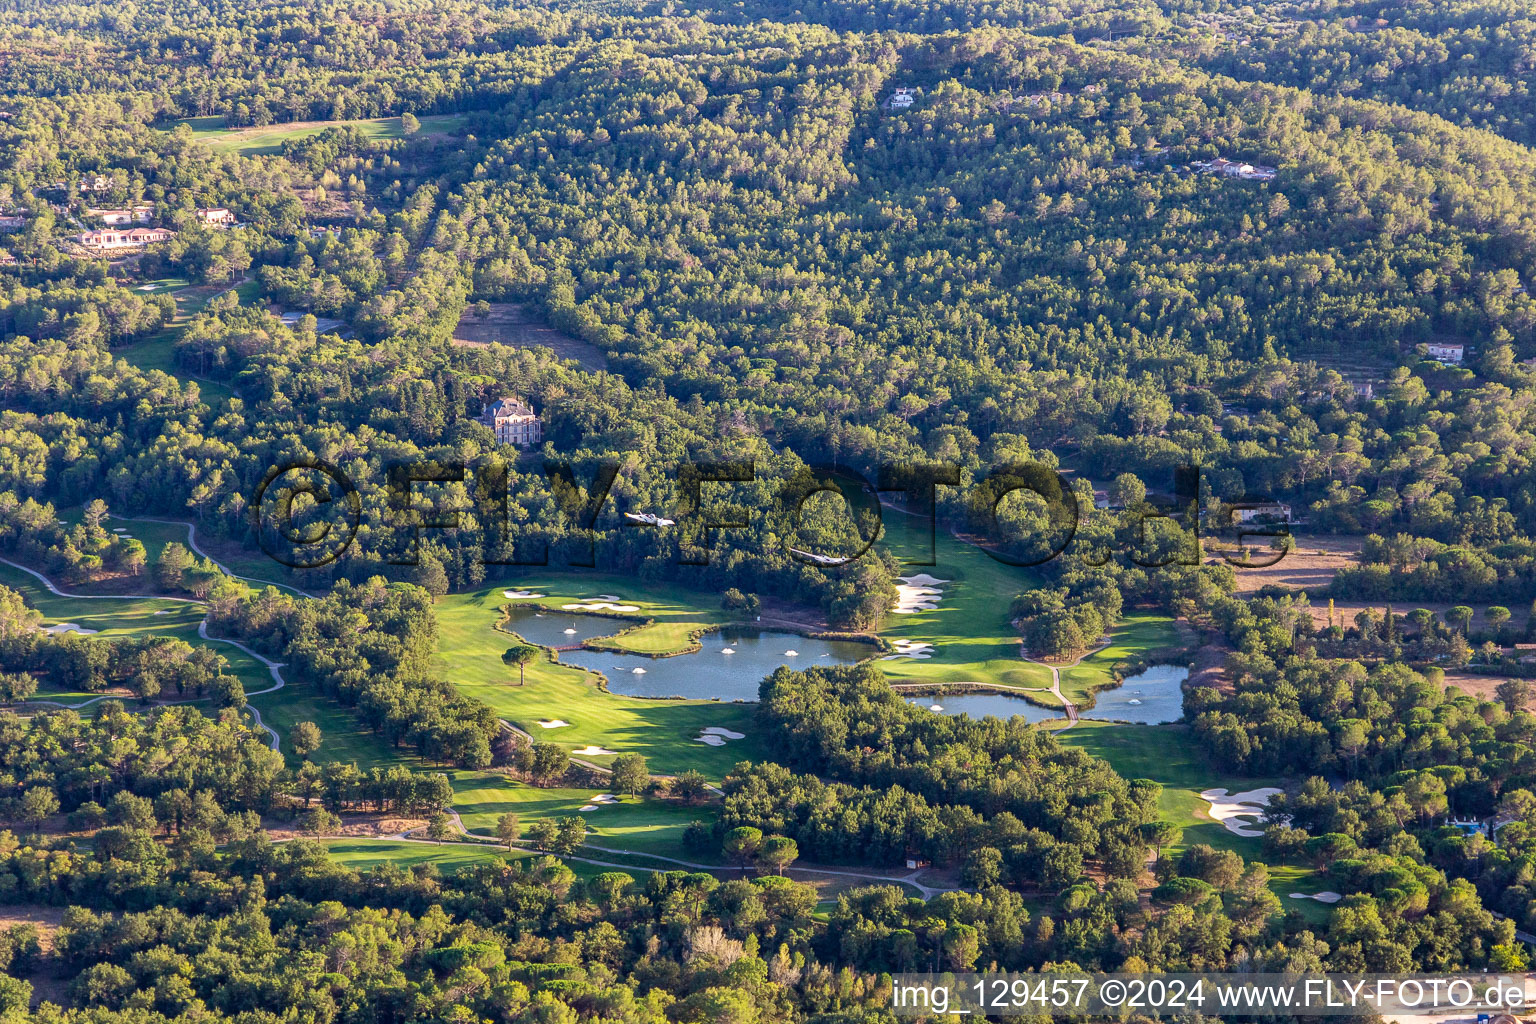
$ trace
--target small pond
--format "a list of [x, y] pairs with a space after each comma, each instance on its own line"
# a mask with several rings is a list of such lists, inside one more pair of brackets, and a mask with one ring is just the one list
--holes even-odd
[[1063, 717], [1059, 710], [1038, 705], [1018, 696], [1002, 694], [943, 695], [908, 698], [909, 703], [931, 709], [937, 704], [940, 713], [951, 716], [966, 715], [978, 721], [989, 716], [1005, 719], [1012, 717], [1024, 717], [1028, 722], [1037, 723]]
[[1136, 675], [1128, 677], [1116, 688], [1098, 691], [1094, 708], [1083, 712], [1084, 719], [1104, 719], [1143, 724], [1159, 724], [1177, 721], [1182, 717], [1182, 684], [1188, 678], [1189, 668], [1173, 665], [1153, 665]]
[[790, 633], [729, 627], [702, 636], [702, 651], [664, 658], [590, 650], [563, 652], [560, 656], [562, 662], [601, 672], [608, 678], [610, 692], [630, 696], [757, 701], [760, 681], [784, 664], [800, 670], [815, 666], [850, 665], [878, 653], [873, 645], [855, 642], [818, 640]]
[[531, 643], [551, 648], [579, 643], [588, 639], [612, 635], [637, 624], [632, 621], [606, 616], [555, 611], [543, 611], [530, 607], [513, 607], [506, 627], [522, 636]]

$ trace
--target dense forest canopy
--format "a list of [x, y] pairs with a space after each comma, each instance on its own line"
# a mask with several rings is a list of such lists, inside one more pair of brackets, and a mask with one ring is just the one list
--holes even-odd
[[[114, 7], [19, 0], [0, 9], [0, 621], [0, 904], [31, 908], [0, 934], [0, 1017], [73, 1023], [518, 1021], [722, 1024], [888, 1020], [888, 972], [915, 969], [1523, 971], [1536, 921], [1536, 722], [1529, 705], [1536, 602], [1536, 120], [1531, 12], [1504, 0], [1060, 3], [977, 0], [535, 4], [405, 0], [351, 4], [142, 0]], [[655, 772], [630, 751], [606, 765], [508, 723], [445, 645], [468, 643], [442, 599], [490, 586], [507, 565], [588, 569], [697, 596], [744, 621], [783, 615], [906, 653], [878, 635], [913, 589], [869, 522], [837, 500], [786, 501], [841, 475], [875, 481], [890, 466], [940, 467], [938, 537], [988, 547], [976, 565], [1042, 561], [985, 601], [1009, 634], [982, 666], [1042, 658], [1034, 698], [1134, 618], [1157, 617], [1215, 653], [1220, 685], [1190, 685], [1170, 736], [1214, 778], [1284, 782], [1252, 834], [1221, 828], [1181, 842], [1184, 788], [1139, 776], [1177, 767], [1024, 721], [939, 716], [891, 686], [886, 661], [773, 672], [750, 713], [754, 754], [715, 772]], [[1352, 556], [1311, 592], [1240, 586], [1236, 560], [1184, 558], [1196, 535], [1258, 496]], [[574, 815], [494, 822], [508, 859], [432, 850], [476, 813], [487, 778], [539, 800], [640, 800], [685, 837], [664, 872]], [[253, 503], [274, 468], [325, 465], [356, 487], [355, 538], [313, 568], [285, 569]], [[175, 602], [178, 631], [66, 629], [37, 604], [95, 597]], [[322, 763], [316, 722], [264, 723], [246, 687], [283, 671], [349, 746]], [[307, 836], [335, 834], [341, 819], [368, 818], [409, 850], [408, 863], [356, 869]], [[495, 665], [531, 705], [562, 661], [501, 623]], [[519, 450], [484, 415], [499, 398], [528, 402], [542, 436]], [[997, 484], [998, 474], [1059, 482], [1076, 518]], [[149, 544], [108, 523], [131, 515], [191, 525], [182, 541]], [[798, 859], [856, 881], [828, 898], [784, 869]], [[1300, 910], [1277, 896], [1296, 878], [1337, 903]], [[403, 496], [392, 472], [453, 466]], [[307, 472], [283, 478], [270, 497], [302, 504]], [[694, 501], [686, 465], [720, 474]], [[1469, 663], [1498, 683], [1459, 689]], [[417, 528], [450, 510], [458, 529]], [[614, 695], [586, 685], [582, 711]], [[1206, 514], [1168, 504], [1194, 492]]]

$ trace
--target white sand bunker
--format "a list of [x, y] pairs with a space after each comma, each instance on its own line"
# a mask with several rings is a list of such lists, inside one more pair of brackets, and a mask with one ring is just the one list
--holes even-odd
[[1231, 795], [1226, 788], [1213, 788], [1200, 793], [1201, 798], [1210, 802], [1211, 806], [1209, 813], [1212, 818], [1221, 822], [1228, 831], [1240, 836], [1255, 838], [1263, 836], [1262, 830], [1254, 826], [1265, 811], [1271, 797], [1283, 793], [1282, 789], [1274, 787], [1264, 787]]
[[919, 574], [908, 577], [897, 577], [900, 582], [897, 586], [898, 600], [893, 612], [897, 614], [909, 614], [936, 609], [943, 593], [939, 586], [950, 581], [938, 579], [927, 574]]
[[74, 633], [82, 635], [95, 635], [99, 630], [84, 628], [74, 623], [65, 622], [42, 628], [42, 632], [54, 635], [69, 633]]
[[572, 603], [563, 605], [561, 609], [571, 611], [587, 611], [598, 612], [602, 611], [625, 612], [639, 611], [639, 606], [635, 605], [613, 603], [605, 601], [596, 601], [581, 603]]
[[1337, 892], [1329, 890], [1325, 890], [1315, 894], [1295, 893], [1290, 893], [1289, 897], [1293, 899], [1310, 899], [1327, 904], [1334, 904], [1340, 902], [1342, 898], [1341, 894]]
[[601, 746], [588, 744], [587, 746], [572, 751], [573, 754], [587, 756], [593, 756], [612, 755], [618, 752], [606, 749]]
[[593, 811], [604, 805], [610, 805], [618, 803], [617, 799], [613, 794], [607, 793], [602, 793], [594, 795], [590, 799], [591, 802], [579, 808], [581, 812]]
[[542, 720], [538, 722], [540, 727], [546, 729], [554, 729], [558, 728], [569, 727], [570, 723], [559, 719], [553, 720]]
[[544, 597], [545, 595], [538, 593], [520, 590], [503, 590], [503, 597], [513, 600], [530, 599], [535, 599]]
[[928, 642], [897, 639], [892, 641], [894, 653], [884, 656], [881, 660], [896, 660], [905, 658], [917, 660], [924, 660], [930, 658], [934, 650], [934, 645]]
[[622, 600], [618, 595], [602, 594], [603, 595], [598, 595], [600, 599], [604, 600], [617, 602]]
[[153, 612], [153, 614], [159, 616], [173, 614], [169, 609], [161, 609]]
[[729, 740], [738, 740], [744, 738], [746, 734], [721, 727], [705, 727], [694, 741], [717, 747], [722, 746]]

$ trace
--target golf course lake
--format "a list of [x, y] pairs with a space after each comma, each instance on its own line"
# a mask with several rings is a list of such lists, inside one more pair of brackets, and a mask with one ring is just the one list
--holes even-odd
[[1120, 686], [1097, 692], [1095, 706], [1083, 714], [1082, 718], [1121, 721], [1137, 724], [1160, 724], [1177, 721], [1182, 717], [1182, 685], [1189, 675], [1188, 667], [1174, 665], [1154, 665], [1133, 676], [1127, 677]]
[[[561, 662], [604, 673], [610, 692], [624, 696], [757, 701], [761, 681], [783, 664], [798, 668], [852, 664], [878, 653], [873, 645], [855, 642], [818, 640], [788, 632], [728, 628], [705, 634], [701, 651], [663, 658], [588, 649], [560, 653]], [[557, 632], [559, 639], [545, 642], [551, 646], [576, 642], [578, 637], [565, 635], [563, 624]], [[589, 627], [582, 638], [612, 634], [615, 630], [592, 631]], [[510, 627], [522, 634], [522, 626], [515, 624]], [[524, 632], [525, 638], [537, 643], [534, 637]]]
[[636, 624], [632, 621], [609, 616], [557, 611], [542, 611], [529, 606], [511, 610], [506, 627], [517, 633], [530, 643], [551, 648], [580, 643], [589, 639], [613, 635]]
[[989, 716], [1003, 719], [1022, 717], [1033, 724], [1063, 717], [1059, 710], [1035, 704], [1021, 697], [1005, 694], [969, 694], [967, 695], [931, 696], [908, 698], [909, 703], [932, 710], [936, 706], [940, 709], [937, 713], [953, 716], [965, 715], [977, 721]]
[[[1126, 679], [1118, 687], [1097, 691], [1095, 707], [1082, 713], [1082, 719], [1110, 720], [1135, 724], [1160, 724], [1177, 721], [1182, 717], [1182, 684], [1188, 676], [1188, 668], [1172, 665], [1156, 665]], [[1035, 723], [1062, 717], [1058, 710], [1034, 704], [1021, 696], [1002, 693], [909, 697], [909, 703], [931, 709], [938, 707], [938, 713], [949, 715], [965, 715], [978, 720], [990, 716], [1001, 718], [1020, 717]]]

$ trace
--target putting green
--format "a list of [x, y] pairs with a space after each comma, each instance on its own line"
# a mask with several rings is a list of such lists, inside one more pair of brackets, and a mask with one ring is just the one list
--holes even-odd
[[[600, 689], [596, 673], [543, 658], [526, 667], [526, 685], [518, 685], [519, 672], [502, 663], [501, 656], [514, 641], [509, 634], [496, 628], [509, 584], [501, 583], [469, 593], [445, 596], [436, 606], [440, 649], [435, 670], [466, 694], [486, 702], [501, 717], [532, 735], [536, 741], [555, 743], [569, 750], [595, 745], [621, 753], [644, 754], [653, 773], [675, 774], [694, 769], [717, 781], [740, 760], [761, 760], [767, 751], [755, 737], [752, 705], [704, 701], [654, 700], [622, 697]], [[746, 738], [715, 747], [695, 742], [703, 727], [718, 726], [746, 734]], [[544, 729], [539, 722], [559, 720], [568, 726]], [[611, 754], [587, 758], [598, 764], [611, 764]], [[629, 595], [618, 589], [601, 592]]]
[[1061, 689], [1068, 699], [1079, 704], [1087, 703], [1093, 691], [1118, 684], [1113, 671], [1115, 665], [1128, 660], [1144, 657], [1153, 652], [1179, 646], [1179, 636], [1173, 620], [1163, 615], [1137, 613], [1124, 616], [1120, 624], [1112, 632], [1109, 646], [1088, 656], [1073, 667], [1060, 669]]

